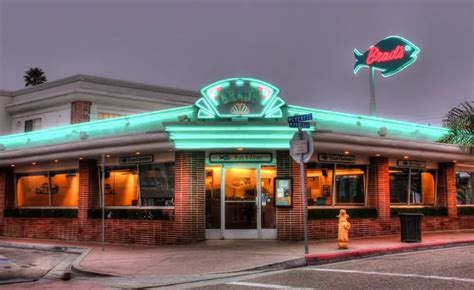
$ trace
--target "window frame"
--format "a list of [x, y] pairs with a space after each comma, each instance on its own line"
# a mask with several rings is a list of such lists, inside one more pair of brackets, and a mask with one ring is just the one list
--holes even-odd
[[[42, 118], [35, 118], [31, 119], [28, 119], [24, 121], [24, 131], [25, 133], [32, 132], [38, 130], [40, 130], [42, 125]], [[31, 130], [28, 130], [27, 132], [27, 123], [30, 122], [31, 122]], [[38, 121], [39, 123], [39, 128], [35, 128], [34, 125], [35, 125], [35, 121]]]
[[[438, 203], [438, 178], [439, 170], [432, 168], [410, 168], [412, 167], [389, 166], [389, 171], [392, 170], [408, 169], [408, 179], [406, 191], [407, 203], [391, 203], [391, 192], [389, 192], [390, 198], [390, 207], [393, 208], [407, 208], [405, 207], [415, 208], [436, 207]], [[421, 172], [426, 171], [426, 172], [433, 171], [435, 172], [434, 178], [435, 180], [434, 188], [434, 199], [433, 204], [411, 203], [410, 198], [412, 170], [421, 170]], [[390, 172], [389, 174], [389, 183], [390, 181]], [[390, 184], [389, 189], [390, 191]]]
[[[78, 167], [73, 169], [55, 170], [48, 171], [26, 172], [14, 172], [14, 190], [15, 194], [14, 202], [15, 208], [22, 209], [79, 209], [79, 196], [78, 199], [78, 206], [52, 206], [51, 181], [51, 173], [56, 173], [73, 172], [79, 175], [79, 171]], [[18, 197], [17, 184], [19, 175], [26, 175], [24, 174], [38, 175], [47, 174], [48, 186], [48, 200], [49, 206], [26, 206], [18, 207]], [[79, 182], [78, 185], [79, 187]]]
[[[173, 205], [165, 206], [142, 206], [142, 201], [140, 181], [140, 165], [166, 164], [173, 164], [175, 167], [175, 161], [169, 162], [161, 162], [134, 164], [126, 165], [106, 166], [104, 169], [105, 172], [107, 168], [116, 168], [114, 169], [123, 168], [128, 168], [135, 167], [137, 171], [137, 184], [138, 206], [107, 206], [103, 205], [101, 180], [101, 166], [98, 166], [99, 194], [99, 204], [100, 208], [111, 209], [144, 209], [142, 210], [151, 209], [174, 209], [175, 207], [174, 203], [175, 195], [173, 197]], [[175, 183], [172, 185], [175, 186]], [[172, 192], [175, 194], [175, 191]]]
[[[307, 205], [307, 209], [327, 209], [331, 208], [335, 209], [344, 208], [367, 208], [368, 197], [367, 196], [368, 191], [369, 171], [369, 165], [367, 164], [344, 163], [322, 162], [310, 162], [316, 164], [321, 164], [332, 165], [330, 170], [333, 170], [333, 174], [331, 182], [331, 205], [310, 205], [312, 206]], [[336, 203], [336, 196], [337, 193], [336, 188], [336, 175], [337, 165], [350, 166], [362, 166], [366, 168], [364, 172], [366, 179], [364, 190], [364, 203]], [[305, 188], [307, 185], [307, 175], [305, 181]], [[308, 169], [304, 171], [307, 173]], [[308, 198], [308, 196], [305, 197]]]

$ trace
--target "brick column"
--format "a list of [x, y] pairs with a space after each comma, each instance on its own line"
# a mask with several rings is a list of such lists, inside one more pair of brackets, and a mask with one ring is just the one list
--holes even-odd
[[368, 192], [368, 207], [376, 207], [378, 214], [378, 219], [382, 224], [390, 226], [390, 191], [389, 168], [389, 162], [388, 158], [384, 157], [371, 157], [369, 167]]
[[455, 168], [455, 163], [439, 163], [438, 177], [437, 194], [437, 207], [446, 207], [448, 212], [448, 217], [453, 218], [457, 217], [456, 183]]
[[97, 160], [79, 160], [79, 202], [78, 219], [80, 226], [80, 231], [84, 232], [86, 227], [88, 226], [88, 208], [99, 208], [99, 184], [97, 166]]
[[292, 177], [293, 185], [293, 208], [277, 208], [277, 235], [279, 240], [303, 240], [304, 236], [303, 219], [302, 202], [301, 183], [300, 166], [295, 162], [291, 158], [288, 151], [277, 151], [277, 177]]
[[199, 241], [205, 239], [205, 156], [204, 152], [199, 152], [195, 151], [189, 152], [179, 151], [175, 153], [175, 193], [174, 204], [175, 208], [174, 212], [175, 218], [174, 229], [177, 243], [185, 243]]
[[90, 122], [90, 117], [91, 107], [92, 103], [87, 101], [75, 101], [71, 103], [71, 124], [86, 122]]
[[5, 168], [0, 168], [0, 236], [3, 232], [4, 220], [4, 209], [9, 208], [14, 208], [14, 194], [15, 196], [14, 188], [14, 184], [13, 169], [9, 167]]

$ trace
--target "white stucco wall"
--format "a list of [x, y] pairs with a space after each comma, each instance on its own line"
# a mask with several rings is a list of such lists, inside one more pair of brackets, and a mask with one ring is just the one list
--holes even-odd
[[70, 118], [71, 108], [70, 104], [66, 104], [66, 105], [48, 108], [40, 110], [34, 110], [27, 113], [17, 114], [12, 116], [11, 123], [11, 133], [19, 133], [24, 132], [25, 121], [38, 118], [41, 118], [41, 129], [43, 129], [65, 125], [70, 124]]

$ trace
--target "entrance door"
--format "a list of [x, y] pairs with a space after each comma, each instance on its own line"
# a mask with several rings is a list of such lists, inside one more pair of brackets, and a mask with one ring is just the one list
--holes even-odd
[[223, 167], [219, 166], [210, 166], [206, 168], [206, 239], [276, 239], [276, 211], [274, 205], [274, 179], [276, 176], [276, 168], [273, 166], [261, 166], [257, 165], [243, 166], [232, 166], [224, 165]]
[[258, 172], [257, 168], [224, 168], [224, 216], [224, 239], [255, 239], [259, 238], [258, 228], [260, 228], [259, 207], [259, 195]]

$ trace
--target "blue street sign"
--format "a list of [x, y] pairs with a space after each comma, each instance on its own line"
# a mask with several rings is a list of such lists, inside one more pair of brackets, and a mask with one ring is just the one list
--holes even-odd
[[289, 122], [289, 127], [292, 128], [310, 128], [310, 123], [308, 122]]
[[311, 113], [302, 115], [297, 115], [290, 117], [288, 117], [288, 123], [292, 123], [303, 122], [311, 120], [313, 120], [313, 117]]

